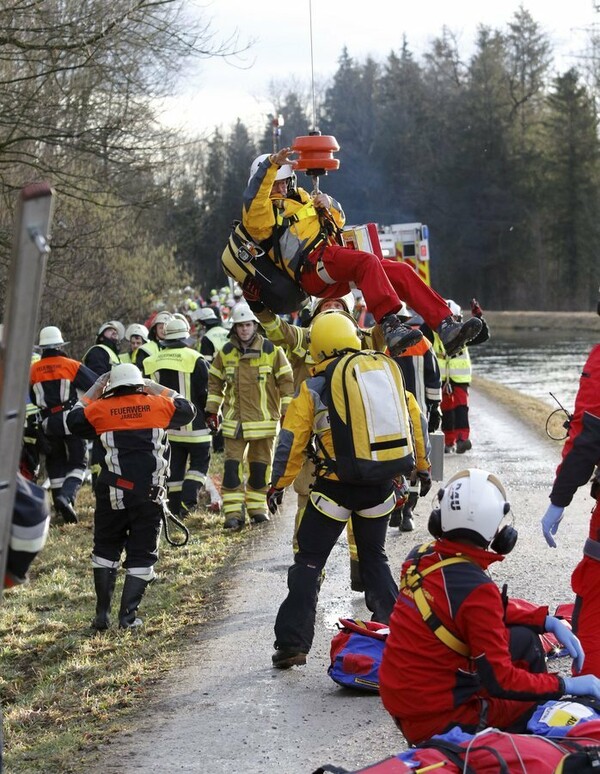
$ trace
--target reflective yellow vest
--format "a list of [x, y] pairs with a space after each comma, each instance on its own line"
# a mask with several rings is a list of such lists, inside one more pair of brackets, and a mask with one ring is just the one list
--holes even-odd
[[437, 333], [434, 335], [434, 349], [439, 365], [442, 384], [448, 381], [458, 383], [469, 384], [472, 380], [472, 369], [470, 355], [467, 347], [465, 347], [456, 355], [449, 358], [445, 351]]

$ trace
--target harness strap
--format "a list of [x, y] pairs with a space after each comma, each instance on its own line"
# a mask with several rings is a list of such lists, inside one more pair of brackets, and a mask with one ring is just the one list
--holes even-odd
[[400, 589], [409, 589], [412, 593], [415, 604], [425, 623], [436, 636], [441, 641], [449, 648], [460, 655], [466, 658], [470, 657], [470, 651], [467, 645], [448, 629], [433, 611], [422, 588], [423, 579], [432, 572], [451, 565], [471, 562], [468, 558], [461, 556], [450, 557], [435, 563], [421, 572], [418, 569], [418, 562], [428, 548], [428, 544], [419, 550], [415, 561], [408, 569], [406, 573], [402, 578], [400, 584]]
[[600, 542], [587, 538], [585, 543], [583, 552], [585, 556], [600, 562]]
[[61, 412], [68, 411], [75, 405], [75, 399], [71, 399], [67, 401], [52, 407], [41, 409], [40, 413], [42, 418], [45, 419], [52, 415], [56, 414]]

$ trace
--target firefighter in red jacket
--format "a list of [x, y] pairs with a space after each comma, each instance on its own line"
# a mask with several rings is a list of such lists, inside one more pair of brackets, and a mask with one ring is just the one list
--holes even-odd
[[574, 412], [569, 428], [568, 437], [562, 450], [562, 461], [558, 467], [550, 497], [551, 502], [542, 520], [542, 527], [545, 539], [551, 547], [556, 547], [555, 536], [566, 507], [570, 504], [577, 489], [592, 480], [590, 494], [595, 503], [591, 514], [588, 537], [584, 546], [583, 557], [572, 574], [571, 583], [576, 596], [573, 626], [587, 654], [583, 672], [600, 676], [600, 344], [597, 344], [592, 350], [584, 366], [576, 399]]
[[351, 282], [360, 288], [370, 311], [381, 326], [391, 354], [395, 355], [422, 339], [422, 333], [403, 324], [396, 314], [404, 300], [438, 333], [447, 352], [452, 355], [478, 334], [482, 323], [474, 317], [462, 324], [454, 321], [443, 299], [418, 276], [409, 264], [380, 258], [371, 253], [342, 246], [338, 235], [346, 220], [340, 204], [325, 193], [315, 192], [311, 195], [297, 186], [293, 167], [298, 163], [290, 159], [291, 148], [284, 148], [271, 155], [264, 154], [256, 158], [251, 166], [249, 182], [243, 197], [242, 223], [249, 234], [268, 253], [269, 257], [299, 284], [309, 294], [320, 297], [340, 297], [349, 292]]
[[46, 467], [49, 478], [53, 502], [56, 510], [63, 518], [66, 523], [77, 523], [78, 517], [74, 506], [77, 494], [82, 484], [86, 466], [86, 444], [84, 440], [73, 436], [67, 427], [66, 418], [69, 410], [77, 401], [77, 391], [84, 392], [92, 386], [97, 375], [80, 362], [66, 356], [63, 348], [66, 344], [60, 330], [54, 326], [47, 326], [40, 331], [39, 345], [42, 349], [41, 358], [32, 364], [30, 372], [30, 401], [40, 408], [46, 451]]
[[136, 628], [142, 623], [136, 613], [147, 586], [155, 578], [154, 565], [157, 561], [170, 452], [166, 428], [178, 428], [191, 422], [195, 415], [195, 407], [178, 393], [143, 377], [134, 364], [119, 364], [100, 377], [69, 413], [67, 420], [70, 431], [85, 438], [98, 438], [104, 450], [100, 472], [95, 489], [94, 540], [92, 559], [97, 605], [92, 628], [105, 631], [110, 625], [109, 615], [117, 572], [123, 551], [126, 556], [123, 566], [126, 570], [119, 615], [119, 628]]
[[493, 474], [473, 468], [456, 473], [438, 493], [439, 505], [430, 515], [429, 528], [436, 542], [413, 549], [403, 564], [399, 594], [390, 621], [390, 630], [379, 673], [381, 700], [409, 743], [417, 744], [456, 725], [471, 734], [488, 726], [521, 733], [537, 704], [567, 694], [600, 696], [600, 680], [590, 675], [565, 678], [547, 671], [543, 648], [538, 634], [551, 631], [574, 659], [574, 671], [579, 672], [585, 657], [579, 641], [565, 624], [548, 614], [548, 607], [537, 607], [525, 601], [506, 598], [485, 570], [512, 550], [518, 533], [506, 520], [510, 510], [502, 484]]

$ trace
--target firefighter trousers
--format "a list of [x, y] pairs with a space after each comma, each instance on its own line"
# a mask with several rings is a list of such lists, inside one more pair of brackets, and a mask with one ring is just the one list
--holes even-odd
[[169, 509], [176, 516], [192, 511], [197, 506], [199, 490], [205, 485], [209, 467], [211, 445], [210, 436], [207, 436], [205, 440], [197, 442], [170, 441], [171, 450], [170, 473], [167, 485]]
[[[243, 438], [226, 438], [224, 440], [225, 449], [224, 460], [224, 470], [222, 487], [223, 513], [226, 519], [233, 517], [242, 518], [244, 504], [249, 517], [267, 515], [266, 496], [270, 474], [274, 442], [274, 437], [248, 440]], [[245, 457], [247, 459], [249, 473], [246, 481], [243, 473]]]
[[123, 509], [112, 508], [109, 486], [97, 481], [95, 489], [96, 504], [94, 516], [94, 533], [93, 556], [97, 559], [102, 559], [107, 566], [118, 567], [123, 551], [126, 557], [122, 564], [132, 575], [147, 575], [157, 560], [162, 522], [163, 508], [161, 504], [129, 495], [125, 495], [127, 507]]
[[336, 245], [327, 245], [318, 248], [310, 254], [301, 274], [300, 282], [304, 290], [314, 296], [330, 298], [340, 297], [351, 291], [349, 283], [353, 283], [362, 291], [367, 307], [378, 323], [386, 314], [399, 311], [403, 299], [411, 309], [422, 316], [431, 329], [435, 331], [443, 319], [449, 316], [449, 309], [444, 299], [424, 282], [409, 264], [387, 259], [382, 260], [370, 253]]
[[469, 385], [464, 383], [451, 382], [452, 392], [442, 391], [442, 398], [440, 407], [442, 411], [442, 430], [444, 434], [444, 439], [445, 445], [453, 446], [457, 440], [468, 440], [470, 433], [469, 419], [468, 392]]

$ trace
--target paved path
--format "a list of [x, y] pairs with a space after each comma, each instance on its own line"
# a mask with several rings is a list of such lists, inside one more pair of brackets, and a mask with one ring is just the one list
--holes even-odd
[[[204, 626], [189, 648], [189, 667], [175, 674], [158, 689], [157, 697], [129, 725], [128, 731], [112, 739], [99, 753], [98, 767], [86, 767], [90, 774], [119, 774], [192, 772], [218, 774], [234, 772], [308, 774], [327, 762], [353, 770], [404, 749], [403, 740], [375, 695], [357, 695], [337, 687], [327, 675], [329, 645], [338, 616], [362, 617], [367, 614], [361, 595], [350, 591], [347, 546], [340, 541], [331, 556], [321, 594], [315, 642], [306, 667], [276, 671], [270, 667], [275, 613], [286, 592], [286, 570], [290, 560], [295, 495], [289, 492], [283, 516], [253, 534], [233, 572], [225, 609], [212, 624]], [[539, 528], [561, 446], [541, 440], [504, 409], [474, 391], [472, 399], [473, 450], [465, 455], [445, 455], [445, 478], [463, 467], [478, 466], [498, 473], [507, 487], [520, 537], [513, 554], [492, 572], [497, 583], [509, 582], [510, 594], [552, 605], [571, 600], [569, 575], [581, 552], [591, 501], [580, 491], [561, 526], [558, 550], [547, 549]], [[389, 530], [388, 552], [395, 575], [410, 546], [428, 539], [426, 525], [432, 499], [428, 496], [418, 507], [417, 529], [410, 534]]]

